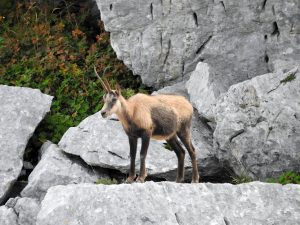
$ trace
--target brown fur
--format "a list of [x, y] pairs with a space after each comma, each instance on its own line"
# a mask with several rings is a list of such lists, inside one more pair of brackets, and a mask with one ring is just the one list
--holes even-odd
[[[158, 140], [166, 140], [174, 150], [178, 159], [178, 165], [177, 182], [182, 182], [184, 178], [184, 150], [177, 139], [178, 136], [187, 149], [191, 157], [193, 166], [193, 178], [192, 182], [198, 182], [199, 177], [195, 153], [195, 150], [191, 142], [191, 135], [190, 131], [193, 108], [189, 101], [182, 96], [170, 95], [163, 95], [151, 96], [143, 94], [136, 94], [127, 100], [123, 98], [118, 91], [112, 91], [104, 98], [105, 104], [101, 112], [103, 116], [112, 113], [116, 113], [123, 127], [129, 138], [131, 157], [131, 163], [129, 176], [127, 182], [133, 182], [135, 175], [135, 168], [133, 164], [135, 159], [136, 149], [136, 138], [142, 138], [141, 161], [141, 167], [138, 181], [143, 182], [147, 175], [146, 173], [145, 160], [150, 138]], [[117, 98], [117, 102], [112, 105], [112, 99]]]

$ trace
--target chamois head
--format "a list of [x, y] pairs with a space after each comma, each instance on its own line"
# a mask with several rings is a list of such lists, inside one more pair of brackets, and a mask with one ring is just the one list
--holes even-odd
[[105, 118], [115, 113], [120, 109], [121, 105], [119, 98], [121, 95], [121, 93], [119, 85], [116, 85], [116, 90], [112, 90], [112, 89], [107, 79], [102, 80], [100, 76], [98, 74], [95, 67], [94, 68], [94, 69], [96, 76], [100, 79], [102, 87], [104, 88], [105, 92], [106, 92], [104, 96], [103, 95], [104, 104], [101, 110], [100, 111], [103, 118]]

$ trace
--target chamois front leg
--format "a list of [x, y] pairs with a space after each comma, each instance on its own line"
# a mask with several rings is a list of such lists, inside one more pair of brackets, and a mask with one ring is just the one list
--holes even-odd
[[137, 138], [135, 137], [128, 136], [129, 140], [130, 148], [130, 163], [129, 176], [126, 180], [126, 183], [133, 183], [136, 176], [135, 169], [135, 163], [137, 147]]
[[145, 179], [147, 176], [146, 166], [145, 162], [150, 141], [150, 136], [149, 134], [145, 132], [142, 136], [142, 144], [140, 154], [140, 171], [139, 175], [137, 179], [137, 182], [143, 183]]

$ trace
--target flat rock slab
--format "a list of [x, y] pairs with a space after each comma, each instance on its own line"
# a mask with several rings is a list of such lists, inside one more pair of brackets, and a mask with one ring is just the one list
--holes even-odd
[[41, 159], [30, 175], [28, 179], [28, 184], [21, 193], [22, 197], [27, 197], [36, 198], [41, 200], [44, 196], [49, 188], [53, 186], [60, 185], [70, 184], [85, 183], [95, 183], [98, 179], [103, 178], [108, 178], [108, 176], [95, 169], [94, 170], [86, 165], [82, 162], [78, 160], [74, 159], [70, 159], [58, 146], [50, 142], [45, 142], [41, 149], [43, 154]]
[[143, 184], [132, 184], [112, 185], [108, 186], [83, 184], [77, 185], [57, 186], [50, 189], [46, 195], [37, 218], [37, 225], [71, 225], [87, 224], [91, 225], [106, 224], [128, 224], [132, 225], [149, 224], [170, 225], [176, 224], [185, 225], [214, 224], [218, 225], [239, 224], [247, 225], [253, 224], [257, 225], [290, 224], [298, 224], [300, 220], [300, 185], [288, 185], [284, 186], [277, 184], [271, 184], [256, 182], [238, 185], [202, 183], [200, 184], [179, 184], [167, 182], [158, 183], [150, 182]]
[[[130, 160], [128, 138], [123, 129], [120, 122], [106, 119], [102, 119], [100, 113], [96, 113], [82, 121], [79, 126], [70, 128], [64, 135], [59, 143], [59, 147], [64, 151], [71, 154], [80, 156], [87, 164], [94, 166], [98, 166], [103, 168], [114, 169], [118, 170], [124, 173], [128, 172]], [[177, 159], [175, 153], [166, 149], [161, 141], [151, 141], [148, 151], [146, 162], [147, 171], [149, 176], [154, 176], [158, 178], [164, 178], [168, 180], [175, 180], [177, 168]], [[197, 148], [198, 157], [201, 173], [203, 170], [203, 176], [212, 176], [219, 171], [218, 163], [214, 160], [216, 159], [207, 149]], [[186, 153], [186, 169], [189, 176], [191, 173], [191, 165], [189, 155]], [[140, 163], [139, 156], [140, 143], [139, 142], [136, 163], [136, 169], [138, 173]]]
[[0, 203], [2, 202], [6, 194], [10, 189], [16, 180], [20, 173], [23, 165], [23, 154], [28, 141], [37, 126], [50, 109], [51, 103], [53, 97], [43, 94], [39, 90], [19, 87], [13, 87], [2, 85], [0, 85], [0, 131]]

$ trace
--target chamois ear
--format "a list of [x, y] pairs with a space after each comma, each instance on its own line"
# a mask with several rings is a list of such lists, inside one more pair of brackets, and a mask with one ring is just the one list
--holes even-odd
[[116, 93], [118, 96], [121, 95], [121, 88], [119, 84], [117, 84], [115, 85]]

